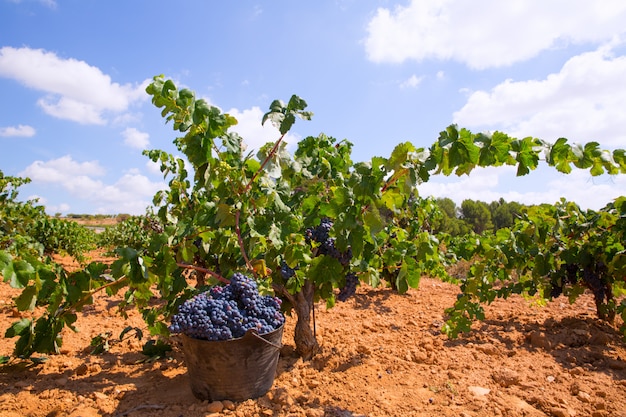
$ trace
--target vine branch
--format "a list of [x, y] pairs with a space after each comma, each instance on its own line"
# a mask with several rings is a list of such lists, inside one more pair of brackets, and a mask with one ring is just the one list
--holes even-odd
[[266, 157], [263, 161], [259, 169], [255, 173], [246, 186], [243, 192], [244, 194], [249, 190], [261, 171], [262, 171], [269, 161], [275, 154], [277, 150], [279, 145], [282, 141], [286, 134], [286, 133], [281, 135], [272, 148]]
[[91, 297], [97, 293], [107, 288], [123, 282], [128, 280], [128, 276], [124, 276], [117, 280], [110, 282], [90, 291], [84, 296], [68, 307], [58, 310], [56, 316], [60, 315], [64, 311], [75, 309], [75, 306], [80, 305], [84, 303]]
[[177, 267], [178, 266], [184, 269], [190, 269], [205, 273], [213, 277], [219, 281], [225, 284], [229, 284], [230, 282], [229, 280], [220, 275], [213, 271], [206, 268], [201, 267], [194, 265], [182, 263], [177, 263]]

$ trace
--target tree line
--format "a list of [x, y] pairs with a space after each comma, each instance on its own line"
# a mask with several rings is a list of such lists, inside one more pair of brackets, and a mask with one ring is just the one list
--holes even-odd
[[435, 201], [441, 212], [440, 217], [436, 218], [431, 221], [431, 231], [436, 234], [439, 233], [446, 233], [452, 236], [462, 236], [472, 232], [479, 234], [494, 232], [500, 229], [512, 227], [515, 221], [519, 216], [525, 206], [517, 202], [508, 202], [502, 199], [488, 203], [482, 201], [469, 199], [463, 200], [459, 207], [451, 198], [437, 198]]

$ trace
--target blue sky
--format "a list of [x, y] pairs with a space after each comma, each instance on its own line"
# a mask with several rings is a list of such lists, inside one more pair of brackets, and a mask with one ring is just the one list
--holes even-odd
[[[380, 1], [370, 0], [323, 0], [312, 2], [238, 0], [233, 2], [143, 0], [125, 1], [65, 0], [0, 0], [0, 169], [7, 175], [31, 178], [32, 183], [21, 188], [20, 198], [38, 198], [49, 214], [143, 214], [156, 191], [165, 185], [162, 176], [141, 152], [145, 149], [161, 149], [174, 153], [174, 133], [150, 102], [143, 88], [155, 75], [162, 74], [239, 119], [236, 129], [252, 149], [279, 136], [271, 126], [261, 127], [261, 117], [273, 99], [288, 100], [293, 93], [305, 98], [314, 114], [312, 122], [297, 121], [288, 139], [293, 146], [302, 137], [322, 133], [354, 143], [353, 160], [363, 161], [375, 156], [388, 156], [396, 144], [407, 141], [426, 148], [436, 140], [440, 131], [453, 122], [474, 132], [500, 130], [516, 137], [534, 136], [552, 142], [563, 136], [574, 142], [598, 141], [605, 149], [626, 148], [626, 3], [622, 0], [525, 0], [498, 1], [428, 0]], [[435, 177], [418, 188], [422, 196], [450, 197], [458, 203], [467, 198], [489, 202], [502, 198], [527, 204], [556, 202], [561, 196], [596, 210], [626, 191], [626, 176], [593, 178], [583, 170], [565, 176], [545, 167], [517, 179], [514, 168], [481, 169], [464, 178]]]

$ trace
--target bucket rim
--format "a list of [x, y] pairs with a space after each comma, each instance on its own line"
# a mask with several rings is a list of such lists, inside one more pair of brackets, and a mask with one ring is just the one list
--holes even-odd
[[191, 340], [199, 342], [215, 343], [224, 343], [237, 342], [246, 339], [253, 338], [257, 339], [261, 339], [267, 342], [266, 338], [274, 335], [284, 330], [284, 323], [273, 331], [261, 334], [255, 329], [248, 329], [245, 334], [241, 337], [222, 340], [212, 340], [196, 338], [190, 336], [184, 333], [178, 334], [184, 338]]

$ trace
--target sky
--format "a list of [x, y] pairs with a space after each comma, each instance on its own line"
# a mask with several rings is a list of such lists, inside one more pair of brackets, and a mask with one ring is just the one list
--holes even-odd
[[[301, 138], [323, 134], [354, 143], [352, 160], [365, 162], [374, 156], [388, 157], [397, 144], [408, 141], [427, 149], [452, 122], [474, 132], [499, 130], [519, 139], [530, 135], [552, 143], [564, 136], [571, 143], [599, 142], [603, 149], [626, 148], [626, 4], [623, 0], [329, 0], [302, 3], [288, 0], [215, 2], [200, 0], [0, 0], [0, 170], [7, 176], [30, 177], [31, 183], [20, 188], [21, 200], [37, 198], [49, 214], [145, 214], [154, 194], [166, 184], [160, 172], [141, 151], [156, 148], [176, 155], [173, 141], [177, 136], [150, 101], [144, 87], [160, 73], [238, 119], [235, 128], [252, 150], [280, 136], [271, 125], [261, 126], [261, 119], [274, 99], [288, 100], [294, 93], [306, 100], [314, 115], [311, 121], [297, 121], [288, 138], [291, 150]], [[626, 175], [591, 177], [588, 171], [577, 170], [566, 176], [544, 165], [524, 177], [515, 177], [515, 167], [477, 169], [463, 177], [435, 176], [419, 186], [420, 196], [449, 197], [459, 204], [466, 199], [490, 202], [501, 198], [526, 204], [553, 203], [563, 197], [595, 211], [626, 192]]]

